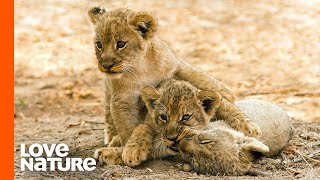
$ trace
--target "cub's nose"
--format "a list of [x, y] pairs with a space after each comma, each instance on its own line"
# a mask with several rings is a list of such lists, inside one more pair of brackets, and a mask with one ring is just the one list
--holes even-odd
[[165, 131], [165, 132], [164, 136], [169, 140], [173, 142], [176, 142], [178, 138], [179, 133], [177, 131], [175, 128], [167, 128]]
[[104, 62], [100, 64], [106, 69], [109, 70], [116, 64], [114, 63], [108, 63]]
[[167, 139], [173, 142], [176, 142], [177, 138], [178, 137], [168, 137], [167, 135]]

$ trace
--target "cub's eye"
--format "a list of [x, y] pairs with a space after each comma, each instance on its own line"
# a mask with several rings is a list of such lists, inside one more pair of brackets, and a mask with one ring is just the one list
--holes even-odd
[[165, 115], [160, 115], [160, 119], [165, 122], [167, 121], [167, 116]]
[[181, 120], [182, 121], [186, 121], [192, 118], [192, 114], [187, 114], [183, 115], [183, 116]]
[[122, 41], [118, 41], [117, 44], [117, 49], [120, 49], [125, 47], [126, 43], [127, 42]]
[[101, 50], [103, 46], [101, 42], [97, 41], [99, 42], [96, 42], [96, 47], [100, 50]]

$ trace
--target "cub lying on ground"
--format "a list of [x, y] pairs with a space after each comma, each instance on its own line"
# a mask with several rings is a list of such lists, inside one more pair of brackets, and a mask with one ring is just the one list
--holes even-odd
[[259, 138], [246, 137], [243, 133], [236, 131], [223, 121], [211, 122], [209, 126], [206, 130], [189, 130], [188, 135], [181, 139], [178, 146], [182, 159], [191, 164], [191, 166], [196, 172], [200, 173], [216, 175], [242, 175], [248, 172], [251, 166], [252, 161], [263, 155], [270, 156], [274, 156], [280, 153], [282, 149], [286, 147], [293, 133], [293, 129], [285, 112], [277, 106], [269, 102], [258, 100], [244, 100], [236, 102], [236, 104], [241, 110], [245, 112], [247, 116], [261, 127], [262, 133]]
[[[184, 160], [191, 163], [195, 170], [201, 173], [221, 174], [242, 174], [248, 171], [252, 161], [258, 153], [265, 155], [272, 156], [277, 155], [287, 144], [291, 137], [293, 130], [286, 113], [280, 108], [271, 103], [259, 100], [246, 100], [237, 102], [236, 105], [254, 122], [258, 124], [262, 130], [262, 135], [257, 139], [248, 137], [232, 128], [232, 122], [223, 120], [209, 123], [211, 117], [223, 109], [229, 109], [229, 111], [224, 112], [232, 116], [234, 112], [220, 102], [218, 94], [213, 91], [199, 91], [189, 83], [184, 81], [169, 80], [165, 82], [157, 89], [150, 87], [146, 87], [142, 89], [142, 97], [149, 111], [148, 117], [153, 120], [147, 119], [144, 124], [136, 128], [124, 149], [122, 156], [124, 163], [130, 166], [136, 165], [137, 160], [144, 160], [146, 156], [132, 157], [138, 149], [148, 147], [146, 146], [137, 146], [141, 141], [150, 146], [153, 141], [153, 148], [147, 148], [152, 150], [153, 158], [176, 154], [178, 149]], [[156, 132], [152, 141], [151, 132]]]
[[[240, 127], [233, 127], [244, 132], [249, 135], [255, 136], [260, 133], [260, 129], [253, 123], [233, 104], [235, 97], [229, 88], [202, 70], [194, 67], [178, 59], [165, 44], [156, 36], [157, 28], [157, 21], [153, 16], [146, 12], [136, 12], [126, 8], [112, 10], [108, 11], [99, 7], [94, 7], [88, 11], [89, 18], [94, 27], [95, 35], [94, 41], [97, 63], [100, 70], [106, 74], [106, 131], [105, 144], [109, 143], [109, 147], [116, 146], [124, 146], [131, 134], [134, 128], [144, 120], [147, 113], [143, 103], [140, 98], [140, 89], [148, 84], [154, 86], [166, 79], [174, 78], [188, 81], [201, 90], [213, 90], [222, 96], [224, 101], [237, 112], [232, 121], [236, 121], [243, 122]], [[96, 154], [104, 154], [105, 147], [97, 150]], [[219, 115], [223, 120], [228, 114], [222, 113]]]

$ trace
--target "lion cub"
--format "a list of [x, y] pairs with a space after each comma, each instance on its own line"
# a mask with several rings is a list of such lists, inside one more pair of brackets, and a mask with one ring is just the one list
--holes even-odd
[[243, 133], [236, 131], [223, 121], [211, 122], [207, 130], [194, 130], [190, 129], [189, 136], [186, 136], [179, 141], [178, 145], [180, 154], [183, 160], [189, 163], [194, 170], [199, 173], [218, 175], [242, 175], [247, 173], [251, 167], [252, 161], [263, 155], [270, 156], [274, 156], [280, 153], [282, 149], [286, 147], [293, 134], [293, 128], [286, 113], [279, 107], [269, 102], [258, 100], [244, 100], [236, 102], [236, 105], [247, 114], [246, 115], [260, 126], [262, 130], [262, 134], [258, 139], [245, 136]]
[[[178, 154], [177, 144], [170, 142], [175, 138], [179, 139], [176, 135], [184, 131], [184, 126], [188, 126], [196, 128], [203, 128], [208, 126], [210, 120], [217, 110], [221, 103], [221, 96], [214, 91], [208, 90], [199, 91], [196, 87], [185, 81], [169, 80], [161, 82], [157, 90], [155, 87], [149, 86], [144, 87], [141, 92], [141, 96], [147, 107], [148, 113], [144, 122], [137, 126], [123, 149], [122, 156], [123, 163], [115, 160], [119, 159], [119, 149], [112, 147], [104, 148], [104, 151], [96, 151], [94, 157], [99, 160], [100, 163], [111, 164], [124, 164], [132, 167], [136, 166], [149, 159], [154, 159]], [[166, 124], [170, 120], [170, 123], [165, 130], [164, 128]]]
[[137, 127], [132, 134], [124, 148], [122, 156], [124, 163], [129, 166], [135, 166], [150, 158], [157, 158], [170, 155], [176, 155], [178, 151], [178, 142], [189, 133], [188, 129], [200, 129], [205, 128], [209, 125], [210, 119], [219, 117], [220, 114], [224, 114], [225, 122], [235, 129], [242, 130], [244, 129], [239, 127], [257, 126], [253, 121], [237, 121], [235, 120], [238, 114], [238, 109], [233, 108], [228, 101], [223, 100], [219, 94], [214, 91], [208, 90], [201, 91], [191, 84], [185, 81], [172, 80], [162, 82], [157, 89], [153, 87], [149, 86], [144, 87], [141, 92], [142, 98], [146, 105], [148, 110], [148, 114], [145, 122]]
[[123, 150], [122, 157], [124, 164], [131, 166], [135, 166], [148, 159], [180, 154], [183, 159], [191, 164], [194, 169], [200, 173], [221, 174], [244, 174], [249, 170], [252, 161], [260, 154], [271, 156], [277, 155], [287, 144], [291, 137], [292, 133], [292, 127], [285, 112], [278, 107], [270, 103], [257, 100], [250, 100], [240, 101], [235, 104], [250, 118], [262, 128], [262, 134], [258, 139], [246, 136], [241, 132], [235, 130], [232, 126], [238, 125], [229, 120], [210, 122], [210, 119], [218, 114], [222, 111], [230, 116], [234, 115], [235, 111], [222, 101], [220, 95], [213, 91], [201, 91], [186, 81], [169, 80], [162, 83], [157, 89], [149, 86], [143, 88], [141, 94], [149, 112], [145, 122], [137, 127], [134, 131]]

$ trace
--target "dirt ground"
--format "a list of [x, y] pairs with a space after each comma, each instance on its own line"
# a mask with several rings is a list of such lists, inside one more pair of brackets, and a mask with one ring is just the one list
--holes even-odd
[[92, 30], [86, 16], [87, 9], [92, 5], [92, 1], [34, 0], [23, 1], [15, 0], [15, 49], [14, 53], [15, 59], [15, 96], [14, 100], [15, 110], [15, 179], [132, 179], [203, 179], [320, 179], [320, 28], [320, 0], [275, 1], [233, 0], [198, 1], [192, 0], [150, 1], [146, 0], [126, 1], [121, 0], [97, 2], [108, 8], [123, 7], [127, 6], [136, 10], [146, 10], [155, 14], [159, 21], [159, 37], [165, 41], [178, 57], [196, 66], [205, 70], [231, 87], [240, 99], [257, 98], [271, 101], [279, 105], [287, 111], [296, 130], [295, 135], [289, 146], [279, 157], [271, 159], [265, 158], [253, 164], [253, 169], [265, 172], [268, 176], [219, 177], [197, 174], [193, 172], [179, 172], [175, 166], [180, 163], [173, 160], [159, 160], [149, 162], [135, 169], [118, 166], [98, 166], [94, 172], [20, 172], [20, 144], [45, 143], [66, 143], [71, 148], [69, 157], [91, 157], [95, 149], [103, 146], [103, 123], [104, 75], [98, 71], [95, 62]]

